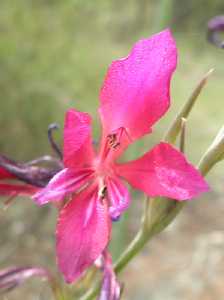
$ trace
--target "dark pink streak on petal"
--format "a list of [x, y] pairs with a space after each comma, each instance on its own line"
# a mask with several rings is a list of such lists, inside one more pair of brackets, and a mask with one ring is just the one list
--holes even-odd
[[197, 196], [203, 192], [207, 192], [209, 189], [208, 185], [195, 167], [188, 162], [182, 153], [177, 150], [167, 143], [160, 143], [139, 159], [117, 166], [117, 171], [119, 175], [123, 177], [134, 187], [143, 191], [150, 196], [166, 196], [178, 200], [187, 200]]
[[1, 183], [0, 184], [0, 195], [3, 196], [29, 196], [34, 194], [40, 189], [27, 184], [11, 184], [5, 183], [7, 184]]
[[122, 181], [122, 180], [117, 177], [108, 177], [106, 181], [108, 196], [110, 203], [109, 212], [112, 219], [112, 220], [116, 220], [121, 214], [121, 213], [127, 209], [130, 203], [130, 195], [127, 188]]
[[91, 169], [81, 169], [77, 170], [73, 169], [67, 169], [64, 169], [55, 175], [50, 181], [47, 186], [34, 196], [33, 198], [37, 204], [42, 205], [47, 203], [50, 201], [59, 201], [64, 199], [64, 197], [70, 193], [77, 191], [79, 188], [89, 181], [93, 172]]
[[133, 141], [150, 132], [150, 128], [156, 121], [162, 117], [169, 107], [170, 101], [170, 97], [169, 93], [171, 76], [176, 67], [177, 53], [175, 42], [169, 30], [164, 31], [155, 35], [148, 39], [143, 39], [136, 43], [128, 57], [113, 62], [108, 71], [100, 95], [100, 113], [104, 131], [104, 136], [119, 128], [125, 128]]
[[90, 166], [92, 162], [94, 155], [94, 151], [92, 146], [91, 129], [91, 118], [89, 114], [80, 112], [73, 109], [70, 109], [66, 114], [65, 120], [64, 131], [64, 166], [69, 167], [76, 168], [82, 166]]
[[56, 235], [57, 241], [57, 256], [59, 268], [64, 275], [66, 282], [70, 283], [74, 281], [89, 267], [90, 267], [103, 251], [107, 245], [109, 240], [111, 227], [110, 218], [108, 218], [108, 207], [106, 201], [99, 198], [97, 188], [92, 186], [87, 189], [83, 190], [80, 194], [75, 196], [71, 202], [70, 202], [61, 210], [57, 226], [57, 231]]
[[6, 170], [4, 168], [0, 167], [0, 180], [4, 179], [8, 179], [15, 178], [15, 176]]

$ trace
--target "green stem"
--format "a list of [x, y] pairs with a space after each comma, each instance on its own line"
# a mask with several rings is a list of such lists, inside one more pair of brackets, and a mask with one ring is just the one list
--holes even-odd
[[115, 272], [118, 273], [122, 270], [137, 253], [143, 248], [146, 243], [150, 238], [150, 234], [148, 235], [144, 234], [144, 233], [141, 228], [138, 233], [137, 233], [135, 237], [129, 245], [127, 249], [123, 252], [116, 263], [114, 267]]
[[51, 277], [49, 282], [50, 284], [51, 289], [54, 296], [55, 300], [69, 300], [70, 298], [65, 291], [61, 285], [56, 278]]
[[186, 131], [186, 121], [188, 121], [184, 118], [182, 118], [181, 121], [181, 126], [180, 141], [180, 146], [179, 148], [182, 153], [186, 152], [185, 151], [185, 147]]

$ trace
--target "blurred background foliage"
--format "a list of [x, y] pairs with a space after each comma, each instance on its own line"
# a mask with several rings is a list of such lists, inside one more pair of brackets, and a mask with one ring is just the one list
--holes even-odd
[[[0, 147], [1, 152], [17, 159], [26, 160], [51, 152], [47, 139], [47, 128], [50, 123], [57, 122], [63, 127], [64, 113], [70, 106], [91, 113], [94, 119], [94, 137], [99, 136], [99, 123], [97, 112], [99, 90], [108, 66], [112, 60], [126, 56], [134, 42], [141, 38], [146, 37], [167, 27], [171, 27], [176, 39], [179, 52], [179, 65], [172, 84], [172, 104], [170, 112], [156, 127], [153, 134], [132, 146], [125, 157], [133, 158], [147, 150], [151, 145], [160, 140], [170, 121], [184, 101], [190, 94], [196, 82], [211, 68], [215, 68], [215, 72], [202, 95], [187, 126], [188, 137], [187, 153], [192, 162], [196, 163], [216, 132], [223, 123], [223, 108], [224, 52], [210, 45], [206, 40], [206, 27], [208, 20], [216, 15], [224, 14], [224, 2], [220, 0], [128, 0], [124, 1], [116, 0], [63, 0], [1, 0], [0, 5], [0, 126], [1, 130]], [[37, 263], [55, 265], [53, 253], [55, 213], [46, 208], [38, 209], [28, 199], [14, 204], [1, 219], [1, 244], [3, 251], [0, 255], [0, 264], [7, 267], [8, 263]], [[159, 240], [154, 243], [159, 247], [169, 247], [172, 254], [173, 245], [182, 253], [186, 250], [186, 255], [191, 255], [193, 250], [188, 251], [177, 242], [178, 236], [186, 239], [191, 238], [192, 244], [201, 232], [210, 234], [214, 230], [223, 230], [224, 226], [220, 221], [224, 208], [222, 200], [223, 188], [223, 166], [219, 166], [209, 179], [214, 191], [196, 202], [192, 203], [180, 219], [180, 226], [176, 225], [173, 237], [161, 244]], [[119, 223], [115, 224], [113, 250], [115, 258], [134, 233], [139, 223], [142, 195], [135, 192], [132, 198], [137, 198], [132, 207]], [[147, 268], [136, 288], [137, 292], [130, 294], [128, 299], [147, 299], [149, 292], [147, 284]], [[174, 280], [173, 289], [169, 288], [169, 299], [176, 299], [178, 285]], [[138, 264], [131, 267], [130, 272], [136, 280], [141, 271]], [[161, 256], [155, 256], [147, 262], [150, 270], [150, 263], [160, 263]], [[160, 299], [154, 290], [149, 290], [154, 299]], [[201, 227], [192, 226], [200, 216]], [[9, 299], [24, 299], [21, 293]], [[158, 277], [157, 286], [162, 286], [161, 273]], [[41, 244], [39, 252], [34, 254], [32, 250]], [[186, 293], [186, 299], [199, 299]], [[34, 299], [25, 288], [27, 299]], [[62, 131], [58, 133], [58, 142], [61, 143]], [[135, 286], [132, 280], [130, 284], [125, 282], [128, 287]], [[178, 269], [178, 263], [174, 268], [173, 275]], [[192, 220], [192, 210], [196, 217]], [[212, 225], [204, 228], [204, 223]], [[51, 216], [45, 220], [44, 215]], [[43, 295], [39, 299], [45, 299]]]
[[[192, 60], [200, 54], [200, 60], [210, 52], [212, 67], [215, 63], [215, 57], [219, 55], [221, 51], [213, 48], [205, 40], [206, 23], [210, 18], [224, 10], [224, 4], [220, 0], [208, 1], [189, 1], [171, 0], [155, 1], [143, 0], [111, 1], [107, 0], [85, 1], [77, 0], [55, 1], [42, 1], [20, 0], [19, 2], [2, 0], [0, 6], [0, 33], [1, 37], [0, 50], [0, 70], [1, 112], [0, 125], [2, 130], [0, 143], [1, 151], [13, 154], [23, 159], [40, 154], [47, 151], [46, 130], [49, 123], [56, 121], [62, 123], [63, 113], [67, 107], [74, 106], [80, 109], [95, 113], [97, 104], [98, 94], [106, 69], [112, 59], [126, 55], [133, 44], [137, 39], [147, 36], [168, 26], [172, 28], [178, 39], [178, 46], [184, 48], [188, 56], [180, 56], [181, 68], [184, 64], [191, 70], [194, 61], [185, 61]], [[20, 152], [12, 146], [12, 141], [14, 145], [21, 144]], [[189, 50], [194, 52], [194, 57], [189, 58]], [[203, 68], [201, 73], [207, 70]], [[198, 64], [193, 68], [197, 68]]]

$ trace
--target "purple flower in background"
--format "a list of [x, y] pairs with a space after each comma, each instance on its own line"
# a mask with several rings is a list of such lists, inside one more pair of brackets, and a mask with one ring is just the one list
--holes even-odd
[[221, 33], [224, 32], [224, 15], [220, 15], [213, 18], [208, 22], [207, 29], [207, 38], [209, 42], [220, 48], [224, 48], [224, 42]]

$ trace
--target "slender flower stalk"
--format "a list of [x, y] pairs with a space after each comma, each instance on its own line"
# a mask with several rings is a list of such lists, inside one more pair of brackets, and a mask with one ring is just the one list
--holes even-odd
[[186, 135], [186, 127], [187, 119], [186, 119], [182, 117], [181, 120], [180, 138], [180, 147], [179, 147], [181, 152], [184, 153], [185, 153], [185, 149]]

